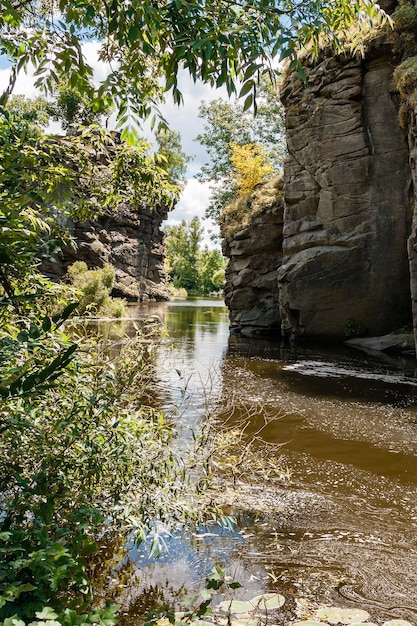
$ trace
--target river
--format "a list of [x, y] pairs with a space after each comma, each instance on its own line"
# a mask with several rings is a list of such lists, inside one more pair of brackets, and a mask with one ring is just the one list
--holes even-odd
[[[273, 515], [234, 506], [239, 522], [235, 529], [210, 528], [166, 539], [167, 548], [156, 563], [149, 559], [146, 544], [130, 551], [133, 573], [117, 600], [122, 606], [122, 625], [138, 624], [144, 613], [200, 586], [215, 562], [241, 583], [240, 599], [259, 593], [277, 591], [285, 596], [288, 619], [323, 604], [366, 609], [375, 623], [395, 618], [417, 623], [417, 382], [416, 360], [368, 354], [342, 346], [305, 345], [296, 347], [281, 346], [279, 341], [229, 337], [227, 312], [221, 301], [209, 299], [141, 305], [134, 312], [139, 318], [149, 315], [159, 316], [168, 334], [160, 349], [159, 395], [164, 409], [171, 415], [176, 414], [181, 437], [188, 438], [203, 418], [208, 397], [237, 398], [242, 406], [256, 406], [251, 427], [267, 442], [285, 445], [272, 452], [292, 478], [279, 486], [271, 493], [275, 503]], [[277, 418], [265, 421], [265, 415]]]

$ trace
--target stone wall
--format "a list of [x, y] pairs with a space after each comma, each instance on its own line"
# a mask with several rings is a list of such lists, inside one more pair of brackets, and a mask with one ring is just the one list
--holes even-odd
[[[284, 169], [284, 192], [285, 207], [282, 219], [282, 234], [276, 236], [274, 246], [260, 246], [258, 232], [273, 233], [276, 226], [277, 213], [266, 211], [248, 228], [226, 241], [224, 252], [231, 259], [227, 273], [226, 301], [230, 309], [231, 328], [244, 332], [247, 322], [253, 330], [265, 328], [264, 320], [255, 314], [266, 305], [271, 326], [276, 327], [280, 321], [283, 336], [338, 340], [356, 336], [381, 335], [398, 329], [410, 323], [413, 302], [417, 346], [417, 217], [413, 218], [417, 185], [417, 95], [415, 90], [408, 96], [407, 129], [400, 128], [399, 109], [404, 99], [398, 89], [394, 71], [404, 57], [389, 39], [381, 37], [370, 45], [364, 59], [324, 53], [320, 60], [306, 67], [307, 83], [301, 82], [294, 73], [286, 77], [281, 97], [285, 106], [288, 154]], [[268, 289], [255, 291], [254, 287], [265, 272], [268, 277]], [[410, 77], [415, 77], [415, 65], [410, 68]], [[262, 250], [262, 257], [256, 258], [257, 248]]]
[[77, 244], [76, 250], [66, 246], [58, 257], [44, 265], [43, 270], [49, 277], [57, 279], [64, 275], [68, 266], [77, 260], [85, 261], [89, 268], [100, 267], [107, 262], [115, 267], [115, 283], [112, 294], [123, 297], [130, 301], [159, 300], [169, 300], [169, 294], [166, 284], [164, 261], [165, 254], [163, 240], [163, 234], [160, 228], [162, 221], [166, 219], [168, 210], [165, 206], [152, 209], [145, 207], [134, 208], [123, 203], [116, 211], [94, 221], [72, 224], [70, 231]]
[[[416, 91], [412, 91], [407, 95], [406, 100], [403, 104], [406, 108], [406, 113], [404, 121], [408, 132], [409, 160], [411, 176], [413, 183], [413, 214], [410, 232], [410, 236], [408, 240], [408, 250], [410, 277], [410, 286], [414, 335], [416, 353], [417, 355], [417, 85], [413, 84]], [[417, 61], [415, 68], [417, 71]]]

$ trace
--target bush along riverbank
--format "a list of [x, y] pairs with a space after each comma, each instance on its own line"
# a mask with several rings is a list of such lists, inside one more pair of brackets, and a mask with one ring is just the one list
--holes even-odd
[[[99, 604], [92, 590], [89, 564], [107, 538], [117, 536], [118, 544], [133, 540], [139, 543], [157, 523], [194, 520], [200, 507], [194, 506], [197, 489], [187, 477], [187, 461], [176, 457], [170, 445], [174, 429], [159, 409], [152, 364], [153, 352], [158, 347], [155, 336], [138, 332], [134, 338], [125, 340], [116, 355], [98, 336], [76, 341], [62, 330], [62, 324], [76, 306], [70, 304], [60, 315], [33, 317], [20, 327], [10, 323], [0, 342], [2, 372], [0, 422], [0, 478], [1, 490], [0, 547], [0, 622], [6, 626], [23, 626], [27, 624], [85, 624], [93, 622], [109, 625], [116, 622], [116, 606]], [[151, 551], [157, 552], [156, 541]]]

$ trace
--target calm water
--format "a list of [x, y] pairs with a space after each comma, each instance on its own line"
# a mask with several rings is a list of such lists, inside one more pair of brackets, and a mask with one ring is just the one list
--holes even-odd
[[227, 312], [221, 301], [202, 301], [141, 305], [135, 315], [158, 315], [169, 333], [161, 348], [159, 392], [164, 408], [175, 415], [182, 438], [187, 440], [202, 418], [208, 397], [239, 398], [240, 405], [262, 407], [253, 416], [253, 432], [265, 425], [265, 414], [279, 416], [260, 431], [264, 441], [286, 444], [279, 450], [279, 461], [293, 473], [291, 483], [268, 494], [276, 503], [273, 517], [238, 509], [239, 525], [233, 532], [214, 528], [167, 540], [167, 550], [156, 564], [148, 562], [146, 545], [130, 554], [135, 569], [118, 601], [123, 607], [125, 626], [136, 624], [148, 607], [157, 606], [199, 586], [214, 563], [219, 563], [244, 586], [239, 597], [251, 596], [258, 591], [278, 591], [287, 598], [286, 609], [290, 618], [300, 598], [306, 603], [327, 603], [368, 609], [374, 622], [397, 617], [417, 623], [417, 384], [416, 361], [384, 356], [371, 356], [342, 347], [335, 349], [318, 346], [282, 348], [278, 342], [229, 337]]

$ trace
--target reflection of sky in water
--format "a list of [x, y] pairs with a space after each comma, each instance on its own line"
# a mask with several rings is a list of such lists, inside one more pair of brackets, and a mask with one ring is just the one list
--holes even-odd
[[[204, 588], [204, 579], [209, 578], [215, 567], [220, 567], [227, 575], [230, 581], [239, 582], [242, 586], [234, 591], [230, 590], [218, 600], [230, 597], [245, 599], [250, 598], [268, 588], [269, 575], [258, 561], [242, 560], [241, 552], [253, 535], [241, 527], [232, 529], [216, 525], [209, 527], [201, 527], [194, 532], [181, 533], [168, 535], [161, 530], [162, 544], [162, 552], [157, 560], [149, 556], [152, 544], [152, 536], [138, 547], [130, 546], [129, 559], [136, 571], [135, 584], [127, 587], [125, 592], [120, 594], [118, 601], [129, 607], [129, 613], [132, 613], [132, 605], [136, 605], [137, 616], [143, 615], [153, 607], [147, 604], [154, 602], [154, 598], [150, 599], [152, 592], [159, 588], [159, 600], [163, 600], [162, 604], [169, 602], [179, 608], [178, 602], [180, 598]], [[127, 620], [127, 623], [138, 623]]]
[[229, 331], [227, 312], [222, 301], [209, 301], [198, 301], [198, 309], [195, 302], [187, 303], [168, 303], [164, 321], [168, 338], [161, 346], [159, 353], [159, 368], [160, 381], [167, 394], [166, 403], [163, 407], [168, 413], [174, 406], [181, 416], [181, 421], [187, 423], [192, 429], [199, 421], [208, 401], [218, 394], [221, 384], [220, 365], [225, 355]]

